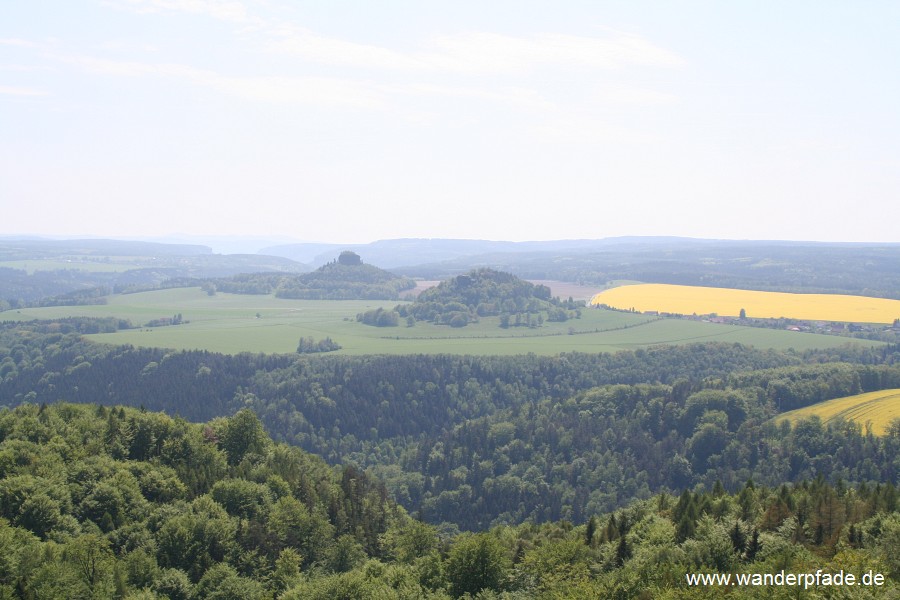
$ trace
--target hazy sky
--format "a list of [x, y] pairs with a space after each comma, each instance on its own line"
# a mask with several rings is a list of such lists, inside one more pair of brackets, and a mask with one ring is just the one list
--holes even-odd
[[900, 2], [754, 1], [739, 2], [535, 1], [164, 0], [12, 0], [0, 3], [0, 234], [147, 236], [166, 234], [285, 236], [312, 241], [359, 242], [398, 237], [443, 237], [529, 240], [640, 235], [899, 242], [900, 226]]

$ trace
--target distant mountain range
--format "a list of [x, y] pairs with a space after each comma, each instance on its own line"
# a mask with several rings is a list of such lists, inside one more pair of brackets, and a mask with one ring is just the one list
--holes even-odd
[[640, 247], [666, 245], [715, 244], [719, 241], [676, 237], [643, 237], [630, 236], [614, 238], [517, 242], [488, 240], [409, 238], [381, 240], [364, 244], [299, 243], [271, 246], [260, 249], [259, 254], [280, 256], [316, 266], [324, 263], [333, 258], [336, 251], [351, 250], [363, 256], [366, 262], [388, 269], [462, 259], [475, 256], [500, 253], [511, 254], [542, 252], [589, 252], [613, 248]]

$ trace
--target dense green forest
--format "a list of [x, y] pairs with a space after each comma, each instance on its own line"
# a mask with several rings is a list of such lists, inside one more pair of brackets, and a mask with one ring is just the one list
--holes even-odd
[[[758, 597], [761, 592], [770, 598], [895, 597], [900, 579], [898, 492], [892, 484], [831, 485], [822, 478], [770, 488], [748, 480], [730, 494], [717, 482], [708, 488], [666, 493], [573, 523], [569, 521], [501, 526], [477, 533], [449, 534], [412, 519], [389, 499], [384, 486], [352, 466], [332, 467], [296, 448], [272, 442], [249, 409], [202, 424], [131, 408], [60, 403], [51, 405], [28, 404], [0, 412], [0, 597], [46, 599], [200, 599], [239, 600], [480, 598], [499, 599]], [[818, 570], [871, 578], [867, 588], [753, 586], [751, 574], [812, 573]], [[746, 586], [690, 585], [686, 576], [717, 574], [748, 577]]]
[[336, 469], [294, 447], [272, 444], [254, 413], [246, 410], [199, 426], [158, 413], [93, 405], [58, 404], [49, 406], [26, 405], [0, 415], [0, 598], [124, 598], [267, 598], [297, 582], [300, 570], [347, 571], [368, 556], [385, 556], [385, 534], [404, 528], [409, 518], [389, 500], [385, 488], [353, 467]]
[[[358, 361], [345, 367], [355, 376], [334, 384], [297, 364], [258, 378], [253, 396], [245, 396], [276, 435], [336, 461], [348, 459], [373, 469], [403, 504], [430, 522], [450, 521], [468, 530], [529, 520], [581, 519], [587, 514], [619, 507], [630, 499], [721, 480], [732, 490], [750, 476], [769, 485], [813, 477], [821, 473], [851, 481], [895, 481], [899, 469], [900, 430], [878, 438], [849, 423], [825, 426], [813, 421], [792, 428], [771, 421], [780, 408], [795, 407], [873, 387], [891, 387], [900, 382], [898, 366], [840, 363], [776, 368], [746, 376], [711, 377], [699, 383], [678, 377], [668, 384], [602, 385], [579, 392], [562, 391], [587, 361], [565, 374], [558, 364], [525, 361], [532, 372], [503, 373], [497, 363], [444, 364], [439, 370], [463, 376], [458, 383], [406, 379], [398, 372], [366, 391], [356, 388], [360, 372], [390, 368], [378, 360], [367, 365]], [[556, 367], [554, 390], [539, 369]], [[695, 348], [704, 359], [727, 348]], [[767, 384], [759, 386], [752, 377], [767, 377]], [[401, 360], [408, 373], [422, 372]]]
[[382, 479], [394, 497], [410, 511], [433, 523], [449, 522], [463, 529], [482, 529], [493, 524], [564, 519], [577, 520], [622, 506], [633, 499], [720, 481], [732, 492], [749, 478], [770, 486], [826, 475], [831, 481], [872, 482], [897, 480], [900, 428], [883, 437], [873, 436], [859, 425], [807, 422], [792, 428], [773, 419], [780, 412], [848, 394], [900, 387], [900, 349], [892, 346], [797, 353], [756, 350], [738, 345], [704, 344], [601, 355], [566, 354], [555, 357], [388, 356], [236, 355], [105, 346], [83, 342], [77, 331], [116, 323], [77, 320], [4, 325], [0, 330], [0, 396], [7, 405], [64, 401], [141, 406], [200, 422], [227, 415], [251, 407], [274, 438], [319, 454], [332, 464], [353, 463]]

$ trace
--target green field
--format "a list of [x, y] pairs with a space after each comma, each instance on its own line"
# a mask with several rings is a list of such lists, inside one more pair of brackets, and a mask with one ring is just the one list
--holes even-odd
[[778, 421], [788, 420], [793, 424], [802, 419], [819, 416], [824, 423], [841, 419], [853, 421], [872, 428], [873, 433], [877, 435], [884, 435], [894, 419], [900, 418], [900, 389], [890, 389], [834, 399], [785, 413], [778, 417]]
[[412, 327], [377, 328], [356, 323], [356, 313], [379, 307], [394, 307], [396, 301], [315, 301], [278, 299], [271, 296], [224, 294], [209, 296], [198, 288], [177, 288], [141, 293], [110, 296], [108, 305], [34, 308], [0, 313], [1, 320], [51, 319], [70, 316], [113, 317], [128, 319], [135, 325], [180, 313], [188, 323], [182, 325], [124, 330], [114, 333], [87, 336], [97, 342], [180, 349], [202, 349], [226, 353], [252, 352], [285, 353], [295, 352], [300, 337], [331, 338], [343, 346], [341, 353], [352, 354], [386, 353], [391, 354], [425, 353], [492, 354], [555, 354], [568, 351], [607, 352], [657, 345], [711, 341], [738, 342], [765, 348], [801, 350], [845, 345], [849, 340], [840, 337], [674, 319], [661, 319], [645, 315], [596, 309], [584, 309], [582, 318], [560, 323], [545, 322], [542, 327], [500, 329], [498, 317], [489, 317], [459, 330], [421, 322]]
[[71, 260], [58, 259], [54, 260], [45, 260], [41, 259], [0, 261], [0, 267], [23, 270], [30, 274], [41, 271], [75, 270], [91, 272], [121, 272], [152, 265], [151, 261], [145, 261], [146, 264], [138, 262], [132, 258], [131, 260], [97, 261], [75, 259]]

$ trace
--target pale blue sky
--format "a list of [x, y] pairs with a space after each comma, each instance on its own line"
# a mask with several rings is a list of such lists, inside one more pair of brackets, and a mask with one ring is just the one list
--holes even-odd
[[151, 236], [168, 234], [286, 236], [304, 240], [362, 242], [395, 237], [441, 237], [527, 240], [643, 235], [676, 235], [715, 238], [900, 242], [900, 2], [591, 2], [399, 2], [251, 0], [9, 0], [0, 5], [0, 234]]

